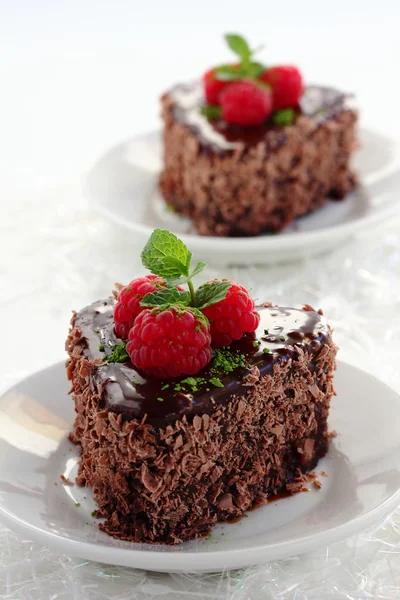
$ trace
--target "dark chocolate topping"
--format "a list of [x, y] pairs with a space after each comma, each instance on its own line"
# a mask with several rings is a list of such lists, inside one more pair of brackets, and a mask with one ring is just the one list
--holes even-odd
[[[207, 120], [205, 116], [200, 116], [204, 126], [202, 126], [198, 116], [196, 119], [197, 123], [191, 118], [195, 111], [200, 115], [201, 107], [205, 101], [201, 92], [195, 93], [198, 89], [198, 83], [190, 85], [184, 84], [175, 86], [171, 91], [172, 96], [175, 100], [172, 109], [175, 120], [187, 125], [194, 130], [204, 149], [211, 147], [215, 150], [225, 152], [230, 148], [222, 143], [220, 147], [215, 137], [209, 134], [211, 130], [222, 136], [221, 140], [230, 144], [243, 143], [247, 146], [253, 146], [262, 141], [268, 142], [269, 149], [274, 150], [281, 146], [286, 140], [285, 127], [275, 125], [270, 121], [258, 126], [240, 126], [227, 123], [221, 119], [210, 121], [209, 124], [204, 124]], [[312, 85], [306, 88], [299, 104], [295, 109], [297, 117], [301, 115], [312, 118], [317, 126], [328, 118], [333, 118], [345, 108], [346, 101], [350, 96], [332, 88]], [[193, 100], [188, 102], [181, 100], [186, 94], [189, 98], [193, 91]]]
[[[322, 346], [330, 339], [330, 331], [323, 318], [315, 311], [281, 307], [258, 307], [261, 317], [260, 326], [255, 334], [248, 334], [241, 340], [231, 345], [229, 351], [245, 356], [245, 367], [239, 367], [230, 373], [214, 372], [212, 363], [195, 377], [205, 380], [196, 392], [182, 381], [187, 377], [162, 381], [152, 378], [148, 378], [134, 369], [132, 363], [107, 363], [97, 368], [95, 380], [101, 391], [101, 407], [123, 415], [124, 419], [141, 418], [146, 414], [148, 422], [161, 427], [173, 422], [185, 414], [189, 417], [196, 414], [209, 412], [213, 405], [227, 402], [232, 395], [241, 395], [247, 393], [252, 371], [256, 366], [262, 376], [272, 370], [273, 362], [296, 359], [298, 347], [316, 355]], [[113, 346], [122, 342], [114, 333], [113, 315], [114, 299], [98, 301], [79, 312], [76, 317], [75, 326], [82, 331], [82, 338], [86, 346], [84, 352], [90, 361], [111, 353]], [[209, 381], [213, 378], [218, 378], [224, 387], [216, 387]], [[180, 391], [174, 391], [175, 387], [180, 387]]]

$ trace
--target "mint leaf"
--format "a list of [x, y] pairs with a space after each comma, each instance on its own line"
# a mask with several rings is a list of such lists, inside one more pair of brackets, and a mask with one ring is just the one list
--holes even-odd
[[190, 307], [190, 310], [195, 316], [203, 325], [207, 326], [210, 324], [209, 323], [208, 319], [204, 316], [202, 312], [196, 308], [192, 307]]
[[248, 60], [244, 60], [238, 68], [237, 66], [225, 65], [218, 67], [215, 71], [215, 79], [225, 81], [231, 81], [240, 80], [244, 78], [250, 78], [255, 79], [259, 78], [265, 69], [264, 65], [258, 62], [249, 62]]
[[202, 271], [203, 271], [207, 264], [206, 262], [199, 262], [194, 269], [191, 274], [187, 277], [167, 278], [166, 281], [168, 287], [174, 287], [180, 285], [184, 285], [188, 283], [192, 278], [196, 276]]
[[164, 280], [166, 280], [167, 287], [173, 287], [173, 288], [180, 285], [184, 285], [188, 283], [191, 279], [190, 275], [186, 277], [182, 276], [178, 277], [168, 277]]
[[215, 78], [224, 81], [229, 81], [240, 80], [244, 78], [250, 78], [256, 80], [261, 76], [265, 69], [264, 65], [258, 62], [252, 61], [254, 54], [260, 50], [262, 46], [252, 50], [245, 39], [241, 36], [237, 34], [226, 34], [225, 39], [228, 45], [241, 59], [239, 65], [222, 65], [215, 69]]
[[245, 61], [249, 59], [252, 53], [250, 48], [247, 42], [244, 38], [237, 34], [227, 34], [224, 36], [229, 48]]
[[226, 294], [231, 285], [228, 281], [218, 281], [206, 283], [198, 288], [195, 294], [196, 307], [199, 309], [203, 309], [209, 306], [218, 302], [226, 297]]
[[209, 120], [216, 120], [220, 119], [222, 115], [222, 111], [221, 107], [217, 106], [211, 105], [206, 104], [201, 107], [201, 114], [202, 114]]
[[296, 116], [295, 110], [291, 108], [282, 109], [277, 111], [273, 113], [272, 118], [273, 123], [277, 125], [289, 125], [293, 124]]
[[173, 234], [167, 230], [156, 229], [154, 230], [141, 254], [142, 264], [154, 274], [164, 277], [178, 277], [181, 275], [189, 275], [190, 264], [192, 255], [183, 242]]
[[155, 307], [166, 306], [178, 303], [188, 307], [190, 300], [190, 296], [189, 292], [185, 291], [180, 291], [175, 288], [167, 288], [146, 295], [140, 303], [141, 306], [148, 307]]
[[256, 62], [250, 62], [246, 69], [246, 75], [251, 78], [256, 79], [260, 77], [264, 71], [265, 70], [265, 66], [260, 63]]
[[190, 276], [192, 278], [196, 276], [207, 267], [207, 263], [205, 262], [199, 262], [196, 266], [194, 270], [192, 272]]
[[215, 79], [225, 81], [231, 81], [240, 79], [242, 76], [241, 70], [236, 67], [229, 65], [223, 65], [215, 69], [215, 73], [214, 75]]

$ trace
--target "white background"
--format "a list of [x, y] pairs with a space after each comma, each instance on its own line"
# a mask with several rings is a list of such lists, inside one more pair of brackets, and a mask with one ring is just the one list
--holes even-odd
[[0, 0], [0, 166], [3, 171], [2, 183], [15, 179], [44, 184], [79, 175], [106, 147], [126, 137], [158, 126], [158, 95], [174, 82], [196, 77], [211, 65], [233, 57], [222, 42], [222, 32], [236, 31], [246, 35], [253, 45], [266, 44], [260, 57], [268, 63], [284, 62], [297, 64], [302, 70], [307, 81], [331, 84], [356, 93], [362, 110], [363, 124], [400, 138], [399, 80], [400, 38], [400, 2], [393, 0], [301, 0], [229, 0], [96, 0]]

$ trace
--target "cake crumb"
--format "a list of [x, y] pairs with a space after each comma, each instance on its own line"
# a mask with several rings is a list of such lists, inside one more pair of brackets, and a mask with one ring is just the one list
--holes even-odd
[[308, 489], [304, 487], [304, 485], [302, 481], [295, 481], [286, 484], [285, 489], [291, 494], [295, 494], [301, 492], [308, 491]]
[[65, 484], [70, 485], [74, 485], [74, 482], [67, 478], [63, 475], [60, 475], [60, 478]]
[[313, 471], [305, 475], [307, 481], [310, 483], [312, 483], [315, 488], [320, 489], [322, 488], [322, 484], [320, 480], [319, 479], [318, 474], [314, 471]]
[[285, 485], [285, 488], [289, 493], [294, 494], [301, 492], [309, 492], [308, 488], [304, 485], [308, 480], [306, 476], [297, 468], [296, 473], [293, 481], [290, 482]]
[[331, 430], [333, 431], [328, 432], [328, 438], [331, 439], [335, 438], [339, 435], [338, 434], [336, 430]]
[[115, 282], [114, 284], [114, 288], [116, 288], [112, 291], [112, 295], [116, 300], [118, 299], [118, 295], [122, 288], [124, 287], [123, 284], [119, 283], [120, 282]]
[[302, 310], [306, 311], [307, 312], [316, 312], [314, 308], [310, 305], [308, 304], [304, 304]]

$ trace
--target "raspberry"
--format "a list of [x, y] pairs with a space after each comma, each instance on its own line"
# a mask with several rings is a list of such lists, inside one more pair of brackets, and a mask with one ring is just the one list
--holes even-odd
[[117, 302], [114, 309], [115, 332], [120, 338], [124, 339], [128, 338], [129, 331], [133, 325], [136, 318], [145, 308], [139, 305], [144, 296], [166, 286], [164, 279], [156, 275], [149, 275], [135, 279], [128, 285], [122, 288], [119, 292]]
[[260, 314], [255, 310], [255, 304], [248, 292], [243, 286], [231, 281], [231, 285], [224, 299], [202, 310], [203, 314], [207, 317], [210, 322], [212, 340], [214, 345], [221, 346], [227, 346], [234, 340], [238, 340], [247, 332], [254, 332], [258, 327], [260, 320]]
[[214, 78], [215, 70], [214, 68], [205, 73], [203, 76], [204, 91], [207, 103], [213, 105], [219, 105], [219, 96], [222, 89], [226, 86], [227, 82], [225, 81], [218, 80]]
[[262, 87], [251, 81], [240, 81], [232, 83], [223, 90], [220, 95], [220, 100], [222, 108], [222, 117], [226, 122], [241, 125], [259, 125], [264, 122], [272, 111], [272, 96], [271, 91], [267, 88]]
[[264, 72], [260, 79], [272, 87], [273, 101], [273, 106], [274, 110], [295, 106], [299, 101], [303, 92], [303, 83], [300, 71], [295, 66], [279, 66], [268, 69]]
[[[220, 105], [220, 94], [223, 89], [229, 84], [229, 81], [225, 81], [216, 79], [215, 76], [216, 68], [212, 68], [203, 75], [203, 82], [205, 95], [207, 103], [213, 105]], [[234, 64], [232, 65], [228, 65], [234, 68], [239, 68], [240, 65]]]
[[195, 375], [208, 364], [212, 356], [210, 329], [206, 319], [194, 309], [172, 306], [167, 309], [156, 308], [143, 310], [136, 319], [134, 325], [129, 333], [129, 341], [127, 345], [127, 351], [134, 365], [147, 374], [161, 379], [177, 377], [181, 375]]

